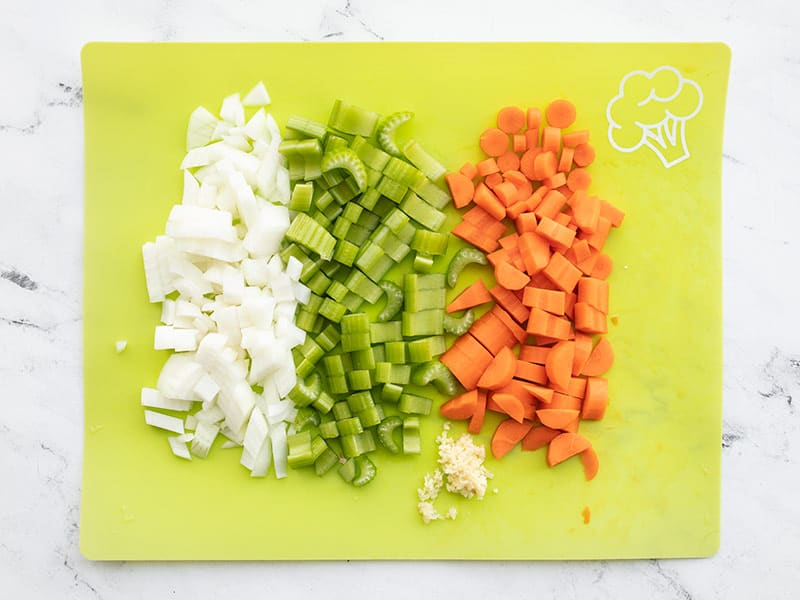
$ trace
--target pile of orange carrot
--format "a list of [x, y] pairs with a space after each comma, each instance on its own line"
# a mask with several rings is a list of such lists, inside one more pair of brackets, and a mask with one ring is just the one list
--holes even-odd
[[446, 176], [457, 209], [468, 208], [453, 233], [486, 253], [497, 284], [488, 289], [481, 279], [465, 289], [447, 308], [450, 313], [494, 302], [493, 306], [440, 358], [467, 391], [442, 405], [439, 412], [449, 419], [469, 419], [469, 432], [480, 433], [487, 409], [509, 416], [495, 430], [490, 448], [497, 459], [521, 443], [523, 451], [547, 447], [547, 463], [552, 466], [579, 455], [588, 480], [598, 473], [598, 457], [590, 441], [577, 432], [582, 419], [602, 420], [608, 401], [608, 380], [601, 377], [613, 364], [614, 354], [606, 334], [609, 305], [608, 277], [612, 269], [612, 259], [602, 251], [611, 228], [620, 226], [625, 214], [608, 202], [588, 193], [591, 178], [587, 170], [595, 155], [587, 130], [565, 132], [575, 122], [576, 110], [571, 102], [561, 99], [553, 101], [542, 114], [538, 108], [505, 107], [497, 113], [497, 127], [488, 129], [480, 136], [480, 147], [488, 158]]

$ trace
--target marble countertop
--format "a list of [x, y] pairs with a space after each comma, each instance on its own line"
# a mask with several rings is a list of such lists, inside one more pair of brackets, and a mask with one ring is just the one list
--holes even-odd
[[[7, 598], [194, 598], [251, 593], [344, 596], [493, 597], [500, 576], [510, 597], [613, 598], [791, 598], [800, 586], [800, 504], [800, 416], [796, 399], [800, 389], [800, 339], [794, 319], [800, 288], [789, 279], [797, 270], [796, 218], [800, 218], [800, 185], [789, 177], [800, 150], [800, 40], [796, 32], [800, 8], [788, 0], [760, 3], [677, 0], [662, 9], [651, 3], [604, 1], [572, 3], [569, 13], [553, 2], [539, 6], [523, 1], [489, 3], [463, 0], [455, 14], [443, 1], [382, 2], [317, 0], [297, 3], [146, 0], [137, 3], [35, 0], [3, 3], [0, 37], [0, 206], [0, 372], [4, 410], [0, 414], [0, 476], [6, 485], [0, 497], [0, 581]], [[710, 559], [523, 563], [392, 563], [92, 563], [78, 551], [82, 430], [81, 313], [83, 208], [82, 99], [79, 54], [83, 43], [93, 40], [150, 41], [329, 40], [725, 41], [733, 51], [723, 161], [724, 376], [722, 538], [719, 552]]]

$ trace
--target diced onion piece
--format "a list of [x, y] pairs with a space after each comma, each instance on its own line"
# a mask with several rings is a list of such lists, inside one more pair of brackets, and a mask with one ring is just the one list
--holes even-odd
[[146, 424], [162, 429], [180, 434], [184, 434], [184, 427], [183, 422], [180, 418], [174, 417], [150, 410], [144, 410]]
[[274, 425], [270, 431], [270, 442], [272, 447], [273, 465], [276, 478], [280, 479], [287, 476], [288, 448], [286, 431], [286, 427], [285, 423], [281, 422]]
[[201, 106], [195, 109], [190, 115], [187, 129], [186, 146], [187, 151], [206, 145], [210, 142], [216, 127], [218, 120], [213, 114]]
[[159, 390], [150, 388], [142, 388], [141, 393], [141, 405], [145, 407], [165, 409], [167, 410], [186, 411], [190, 410], [192, 406], [192, 401], [175, 399], [164, 397]]
[[126, 349], [127, 345], [127, 341], [125, 340], [119, 340], [115, 342], [115, 349], [117, 353], [121, 353], [122, 352]]
[[224, 99], [220, 111], [220, 118], [230, 124], [237, 126], [243, 126], [245, 123], [245, 113], [239, 92], [229, 96]]
[[180, 437], [168, 437], [168, 441], [172, 450], [173, 454], [179, 457], [184, 459], [191, 460], [191, 455], [185, 441]]
[[191, 453], [200, 458], [206, 458], [211, 447], [219, 432], [220, 428], [215, 425], [207, 423], [198, 423], [191, 446]]
[[259, 81], [245, 96], [242, 102], [243, 106], [251, 107], [269, 105], [271, 102], [268, 92], [263, 82]]

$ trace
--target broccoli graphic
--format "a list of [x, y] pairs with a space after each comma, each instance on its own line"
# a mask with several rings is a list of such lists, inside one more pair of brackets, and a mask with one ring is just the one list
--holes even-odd
[[611, 145], [621, 152], [633, 152], [643, 146], [650, 148], [659, 158], [667, 169], [690, 157], [685, 135], [686, 122], [695, 116], [700, 110], [703, 98], [702, 91], [697, 83], [683, 77], [678, 70], [670, 66], [662, 66], [649, 73], [644, 71], [633, 71], [624, 76], [620, 83], [618, 95], [611, 99], [607, 108], [607, 117], [609, 124], [608, 135]]

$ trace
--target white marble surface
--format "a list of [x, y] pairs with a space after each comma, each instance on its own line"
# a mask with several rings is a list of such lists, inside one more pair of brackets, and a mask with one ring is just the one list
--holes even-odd
[[[759, 2], [675, 0], [662, 10], [645, 3], [606, 0], [565, 5], [556, 3], [461, 1], [455, 11], [430, 0], [391, 1], [201, 2], [194, 0], [144, 0], [137, 2], [0, 0], [0, 379], [2, 383], [0, 425], [0, 587], [7, 598], [194, 598], [257, 592], [277, 597], [304, 597], [316, 592], [331, 597], [493, 597], [499, 585], [512, 597], [609, 598], [796, 598], [800, 580], [799, 436], [800, 344], [798, 337], [797, 232], [800, 186], [793, 177], [800, 148], [800, 40], [796, 32], [800, 11], [793, 0]], [[81, 350], [82, 122], [79, 51], [90, 40], [262, 41], [263, 40], [632, 40], [643, 41], [723, 40], [732, 47], [733, 59], [727, 114], [724, 168], [724, 400], [722, 541], [713, 559], [576, 563], [229, 563], [196, 564], [89, 563], [77, 548], [81, 461], [82, 411]]]

